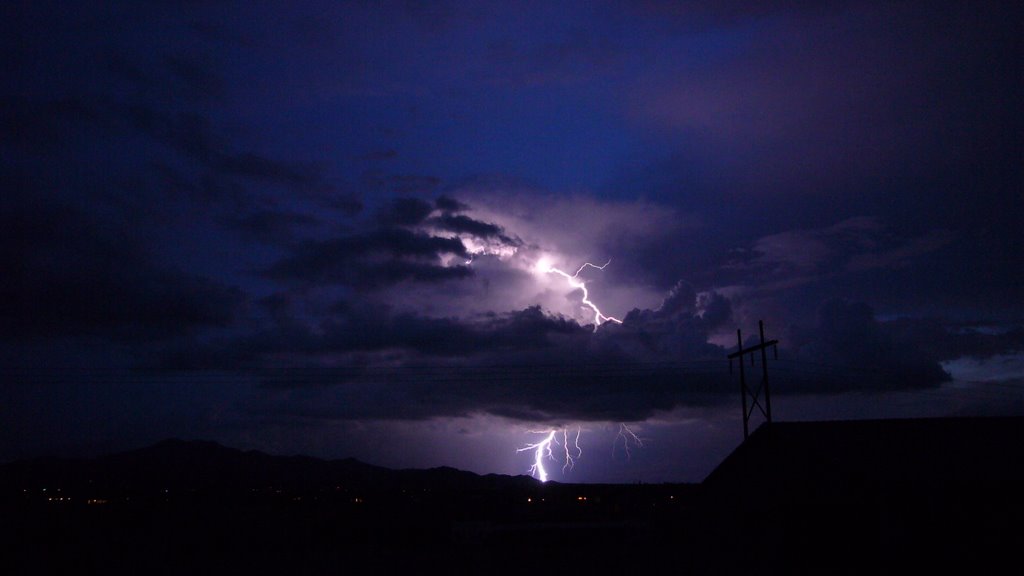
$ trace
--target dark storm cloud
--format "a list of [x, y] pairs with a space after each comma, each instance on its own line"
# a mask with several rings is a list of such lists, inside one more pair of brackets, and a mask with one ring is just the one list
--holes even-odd
[[223, 78], [214, 63], [208, 58], [187, 53], [165, 54], [151, 62], [139, 62], [133, 59], [133, 55], [119, 52], [113, 52], [108, 55], [107, 70], [120, 80], [124, 81], [135, 91], [146, 95], [151, 98], [165, 100], [172, 97], [179, 100], [211, 100], [223, 98], [226, 88]]
[[[197, 200], [228, 199], [232, 209], [268, 208], [267, 187], [286, 187], [317, 203], [353, 215], [362, 205], [353, 195], [340, 193], [327, 177], [324, 168], [313, 161], [284, 159], [275, 153], [259, 151], [224, 129], [217, 109], [229, 98], [231, 68], [225, 67], [220, 55], [183, 40], [177, 42], [156, 33], [145, 49], [124, 47], [133, 37], [115, 25], [117, 6], [99, 8], [90, 27], [75, 22], [72, 11], [59, 11], [52, 49], [46, 51], [28, 36], [13, 45], [29, 50], [18, 63], [22, 79], [52, 79], [49, 89], [40, 89], [37, 81], [5, 85], [0, 97], [4, 111], [0, 117], [0, 128], [17, 150], [31, 152], [43, 148], [74, 164], [75, 149], [86, 145], [104, 154], [111, 166], [123, 155], [121, 166], [107, 168], [112, 177], [125, 177], [130, 156], [145, 154], [155, 174], [132, 176], [166, 180], [172, 165], [176, 171], [174, 184]], [[47, 11], [19, 7], [7, 23], [16, 37], [34, 29]], [[161, 9], [152, 7], [123, 17], [141, 25]], [[137, 137], [141, 134], [177, 153], [171, 155], [145, 147]], [[61, 50], [73, 51], [73, 57], [61, 57]]]
[[453, 215], [449, 214], [445, 214], [431, 220], [431, 224], [443, 230], [456, 233], [466, 233], [481, 238], [508, 238], [503, 235], [503, 229], [499, 226], [490, 223], [479, 221], [464, 215], [460, 214]]
[[359, 156], [361, 160], [370, 161], [383, 161], [395, 159], [398, 155], [398, 153], [395, 149], [389, 148], [390, 149], [379, 150], [375, 150]]
[[243, 177], [252, 180], [285, 185], [302, 190], [314, 190], [322, 188], [329, 188], [318, 168], [308, 165], [302, 165], [270, 158], [254, 152], [238, 152], [231, 150], [224, 137], [217, 133], [206, 116], [196, 113], [168, 113], [143, 106], [132, 105], [125, 109], [126, 115], [134, 128], [182, 152], [201, 166], [223, 175]]
[[[262, 334], [210, 347], [180, 350], [167, 358], [167, 367], [207, 370], [240, 370], [276, 389], [319, 387], [318, 397], [336, 398], [314, 407], [300, 401], [277, 407], [287, 413], [326, 419], [418, 419], [486, 413], [516, 419], [550, 422], [606, 420], [638, 421], [684, 406], [716, 405], [734, 399], [735, 382], [729, 375], [726, 348], [708, 342], [709, 334], [732, 319], [729, 301], [720, 294], [698, 293], [682, 282], [667, 295], [660, 308], [630, 311], [620, 326], [609, 322], [597, 331], [534, 307], [514, 312], [471, 318], [435, 318], [378, 307], [343, 305], [334, 307], [334, 315], [313, 327], [288, 315], [284, 299], [272, 300], [275, 320]], [[793, 328], [782, 344], [774, 378], [777, 394], [804, 393], [833, 394], [852, 391], [927, 388], [948, 380], [935, 355], [925, 352], [895, 324], [879, 322], [868, 305], [836, 301], [822, 307], [817, 324]]]
[[300, 242], [289, 249], [290, 254], [272, 265], [265, 271], [266, 277], [312, 284], [342, 285], [363, 289], [376, 288], [407, 281], [431, 283], [466, 278], [474, 274], [468, 265], [452, 265], [445, 261], [450, 257], [458, 257], [462, 263], [470, 260], [472, 255], [460, 237], [436, 235], [446, 233], [471, 237], [484, 241], [495, 241], [507, 246], [517, 246], [519, 242], [504, 235], [502, 227], [460, 214], [442, 213], [436, 216], [437, 204], [465, 208], [463, 204], [444, 198], [433, 202], [418, 198], [401, 197], [389, 200], [379, 207], [372, 219], [357, 231], [333, 238]]
[[469, 256], [461, 240], [454, 238], [442, 238], [403, 228], [392, 227], [320, 241], [307, 241], [293, 247], [291, 254], [273, 265], [265, 273], [271, 278], [309, 283], [341, 284], [362, 288], [370, 288], [408, 280], [431, 282], [462, 278], [472, 274], [466, 266], [443, 266], [440, 257], [451, 254], [466, 260]]
[[635, 10], [662, 18], [675, 25], [693, 29], [700, 29], [735, 25], [747, 20], [758, 19], [780, 14], [815, 13], [822, 11], [826, 8], [840, 6], [846, 2], [839, 0], [787, 0], [768, 3], [748, 0], [731, 0], [716, 2], [702, 2], [663, 0], [640, 0], [631, 3]]
[[[664, 3], [664, 11], [680, 13], [677, 22], [700, 20], [693, 15], [709, 12], [724, 34], [734, 33], [743, 39], [728, 50], [676, 61], [657, 71], [635, 94], [637, 115], [654, 119], [649, 128], [664, 131], [670, 125], [678, 143], [671, 159], [634, 178], [658, 179], [667, 198], [686, 190], [686, 201], [707, 214], [721, 213], [721, 201], [740, 201], [747, 210], [729, 210], [716, 225], [722, 228], [745, 227], [760, 236], [839, 216], [875, 215], [900, 221], [909, 230], [924, 234], [927, 226], [952, 230], [980, 246], [986, 229], [1007, 237], [1024, 213], [1018, 190], [1021, 179], [1020, 140], [1023, 117], [1016, 103], [1022, 94], [1021, 75], [1009, 71], [1021, 54], [1013, 17], [1017, 7], [1007, 2], [953, 2], [925, 10], [914, 4], [851, 2], [763, 7], [742, 3]], [[1011, 271], [991, 249], [947, 266], [1002, 270], [989, 281], [1002, 283]], [[743, 15], [742, 21], [730, 22], [729, 14]]]
[[447, 214], [463, 212], [469, 209], [469, 206], [453, 198], [442, 195], [436, 199], [435, 204], [438, 209]]
[[378, 214], [378, 221], [384, 225], [409, 226], [415, 226], [423, 223], [434, 210], [433, 204], [425, 200], [417, 198], [398, 198], [390, 201]]
[[61, 99], [7, 99], [4, 113], [0, 117], [0, 129], [11, 137], [10, 142], [26, 153], [42, 147], [50, 152], [62, 151], [67, 144], [92, 134], [92, 138], [114, 142], [141, 133], [181, 154], [185, 164], [171, 157], [157, 156], [149, 161], [149, 177], [165, 186], [169, 194], [187, 193], [195, 200], [206, 203], [226, 201], [233, 210], [254, 210], [269, 201], [264, 190], [256, 190], [254, 186], [286, 187], [320, 204], [350, 215], [360, 212], [363, 204], [352, 195], [342, 191], [328, 181], [322, 169], [312, 164], [303, 164], [277, 159], [252, 151], [236, 151], [228, 138], [217, 130], [206, 115], [195, 112], [167, 112], [151, 106], [123, 103], [104, 97], [79, 98], [70, 97]]
[[380, 194], [388, 193], [398, 195], [429, 194], [439, 187], [442, 181], [438, 176], [415, 174], [392, 174], [374, 170], [365, 172], [361, 176], [361, 183], [368, 191]]
[[825, 229], [785, 231], [758, 239], [755, 243], [752, 251], [753, 257], [744, 264], [736, 263], [737, 267], [748, 270], [759, 268], [769, 274], [780, 275], [827, 271], [840, 267], [851, 253], [868, 251], [876, 247], [883, 239], [883, 225], [875, 218], [850, 218]]
[[209, 60], [202, 57], [186, 54], [170, 54], [163, 57], [163, 64], [180, 83], [184, 92], [196, 96], [208, 98], [220, 98], [226, 93], [223, 79]]
[[5, 203], [0, 219], [0, 225], [9, 236], [1, 251], [5, 278], [0, 291], [0, 304], [4, 337], [11, 338], [86, 335], [119, 338], [163, 339], [206, 327], [224, 327], [230, 323], [244, 298], [242, 294], [217, 282], [160, 266], [132, 242], [130, 230], [103, 224], [72, 208], [55, 206], [10, 205]]
[[699, 315], [708, 332], [714, 331], [724, 326], [729, 322], [733, 320], [733, 314], [731, 301], [721, 294], [714, 292], [710, 293], [706, 293], [697, 294], [697, 307]]
[[[254, 240], [266, 246], [287, 245], [315, 235], [334, 214], [350, 218], [362, 209], [361, 201], [329, 184], [318, 169], [276, 160], [254, 153], [229, 151], [232, 146], [199, 114], [170, 114], [139, 106], [125, 106], [105, 100], [20, 100], [1, 128], [14, 138], [9, 141], [24, 161], [4, 166], [5, 179], [33, 198], [18, 209], [28, 205], [53, 206], [59, 212], [62, 206], [74, 206], [86, 219], [93, 220], [93, 212], [106, 214], [97, 220], [123, 219], [113, 227], [130, 230], [126, 251], [135, 250], [131, 243], [144, 239], [156, 242], [156, 235], [174, 234], [174, 227], [185, 228], [205, 220], [248, 241]], [[70, 143], [90, 136], [124, 155], [122, 139], [132, 139], [135, 129], [184, 154], [178, 157], [148, 151], [135, 171], [101, 169], [72, 171], [46, 169], [46, 157], [74, 164]], [[164, 281], [152, 283], [154, 294], [169, 289], [192, 275], [185, 273], [176, 276], [151, 259], [160, 258], [161, 247], [154, 245], [132, 254], [133, 269], [141, 275], [147, 270], [171, 274]], [[212, 315], [221, 304], [226, 315], [234, 308], [216, 296], [217, 288], [197, 285], [181, 289], [197, 292], [197, 301], [180, 311], [183, 321], [205, 309]], [[390, 271], [390, 276], [437, 276], [431, 269]], [[307, 207], [281, 201], [276, 195], [283, 186]], [[93, 315], [98, 323], [104, 318], [125, 318], [98, 305]], [[83, 289], [77, 309], [85, 315], [91, 293]], [[80, 279], [95, 292], [122, 285], [113, 277], [106, 289]], [[51, 291], [66, 283], [45, 281]], [[198, 292], [208, 288], [211, 297], [204, 300]], [[62, 297], [73, 299], [73, 291], [65, 291]], [[315, 213], [309, 212], [309, 205], [319, 208]]]
[[220, 153], [215, 155], [209, 159], [213, 168], [224, 172], [228, 174], [241, 176], [255, 180], [260, 180], [292, 186], [298, 188], [314, 188], [323, 184], [322, 177], [316, 168], [283, 161], [266, 157], [252, 152], [230, 154]]
[[[337, 303], [328, 318], [311, 325], [291, 316], [289, 298], [279, 295], [264, 301], [272, 319], [265, 329], [254, 335], [205, 345], [196, 342], [172, 351], [165, 357], [164, 368], [179, 369], [227, 369], [231, 370], [268, 369], [263, 375], [277, 385], [300, 386], [314, 384], [337, 384], [368, 373], [388, 374], [393, 365], [358, 361], [339, 367], [325, 367], [314, 360], [322, 356], [357, 357], [365, 353], [389, 352], [399, 354], [401, 358], [412, 358], [416, 369], [443, 375], [449, 372], [444, 363], [433, 363], [439, 360], [487, 356], [508, 351], [519, 352], [553, 347], [552, 338], [586, 332], [585, 328], [565, 319], [546, 315], [537, 307], [506, 314], [492, 314], [480, 319], [434, 318], [405, 312], [396, 313], [386, 306], [378, 305]], [[284, 374], [276, 376], [272, 367], [293, 358]], [[392, 376], [401, 374], [406, 369], [400, 366]]]
[[[853, 217], [823, 228], [787, 230], [759, 238], [749, 246], [730, 250], [727, 262], [711, 275], [714, 283], [721, 286], [735, 284], [743, 287], [736, 301], [747, 310], [774, 306], [783, 301], [789, 310], [811, 315], [806, 304], [819, 305], [823, 294], [860, 299], [883, 299], [891, 302], [899, 298], [913, 299], [921, 293], [933, 290], [937, 269], [946, 267], [950, 253], [966, 242], [965, 235], [940, 228], [912, 234], [877, 217]], [[891, 282], [893, 275], [901, 275], [901, 282]]]
[[78, 97], [68, 97], [48, 99], [36, 99], [9, 96], [0, 99], [0, 131], [9, 145], [27, 148], [51, 147], [67, 135], [69, 125], [79, 125], [100, 120], [100, 114], [93, 105]]
[[226, 226], [238, 230], [247, 235], [257, 242], [285, 245], [295, 242], [302, 236], [302, 231], [306, 229], [319, 226], [320, 222], [314, 217], [308, 214], [290, 211], [257, 210], [253, 212], [238, 214], [226, 214], [218, 220]]
[[[654, 350], [646, 338], [670, 336], [649, 333], [649, 326], [632, 325], [628, 333], [594, 340], [592, 329], [534, 308], [472, 320], [440, 319], [376, 310], [351, 310], [313, 330], [287, 331], [239, 340], [212, 350], [182, 349], [167, 359], [167, 368], [245, 369], [275, 388], [334, 386], [341, 397], [355, 390], [360, 398], [356, 403], [316, 408], [318, 417], [334, 419], [367, 418], [417, 419], [482, 412], [540, 421], [611, 418], [640, 419], [684, 403], [712, 401], [728, 388], [718, 374], [692, 370], [680, 376], [680, 365], [672, 362], [656, 363], [632, 358], [624, 350], [635, 343]], [[373, 352], [388, 352], [393, 362], [358, 362], [331, 366], [308, 361], [318, 356], [358, 358]], [[721, 352], [720, 348], [704, 345], [706, 352]], [[299, 406], [279, 406], [285, 413]]]
[[330, 208], [349, 216], [353, 216], [362, 212], [365, 206], [356, 194], [338, 190], [331, 194], [327, 195], [322, 198], [323, 203]]
[[817, 326], [791, 330], [792, 341], [789, 347], [795, 356], [783, 364], [790, 369], [784, 381], [789, 389], [828, 393], [837, 388], [841, 390], [864, 390], [933, 387], [951, 378], [939, 364], [940, 357], [924, 349], [921, 341], [909, 338], [910, 334], [889, 323], [877, 321], [871, 307], [863, 302], [833, 300], [824, 304], [819, 311]]
[[150, 167], [151, 176], [158, 190], [168, 197], [183, 197], [201, 206], [208, 208], [222, 205], [230, 212], [222, 217], [225, 222], [236, 223], [250, 215], [261, 210], [259, 198], [251, 189], [232, 179], [220, 178], [210, 173], [194, 175], [190, 171], [181, 169], [163, 161], [153, 161]]
[[521, 87], [581, 84], [614, 70], [621, 62], [621, 49], [606, 37], [600, 36], [593, 30], [582, 27], [564, 32], [557, 40], [540, 45], [533, 42], [519, 42], [509, 39], [495, 41], [490, 44], [488, 52], [488, 61], [498, 81]]
[[966, 357], [985, 359], [1002, 354], [1012, 354], [1024, 351], [1024, 324], [1017, 320], [1007, 325], [965, 324], [946, 321], [936, 318], [900, 318], [887, 322], [887, 326], [891, 329], [899, 340], [914, 343], [915, 348], [926, 352], [936, 358], [943, 361]]
[[[259, 377], [279, 388], [337, 385], [341, 397], [354, 390], [381, 396], [379, 402], [313, 410], [326, 418], [390, 417], [423, 418], [483, 412], [507, 417], [549, 421], [601, 419], [640, 420], [677, 407], [718, 404], [735, 391], [727, 376], [725, 357], [729, 350], [708, 341], [713, 333], [733, 328], [733, 302], [726, 295], [680, 282], [669, 290], [659, 308], [630, 310], [620, 326], [609, 322], [596, 331], [534, 307], [511, 313], [476, 317], [432, 318], [413, 313], [353, 305], [335, 307], [333, 317], [312, 327], [293, 318], [255, 340], [234, 342], [235, 354], [251, 366], [268, 366], [265, 357], [288, 364], [286, 371], [264, 370]], [[892, 390], [933, 387], [949, 378], [938, 363], [941, 359], [892, 324], [878, 321], [869, 306], [835, 301], [821, 308], [816, 324], [792, 326], [783, 343], [783, 375], [777, 391], [833, 394], [854, 390]], [[438, 227], [440, 217], [427, 218], [436, 205], [414, 198], [385, 204], [374, 223], [406, 224], [413, 229], [386, 227], [330, 241], [303, 244], [271, 271], [273, 277], [305, 278], [311, 282], [370, 286], [398, 280], [430, 280], [411, 273], [391, 276], [371, 267], [420, 261], [441, 273], [436, 263], [444, 252], [460, 255], [458, 239], [442, 239], [414, 230], [420, 224]], [[859, 218], [821, 229], [783, 233], [758, 241], [750, 257], [731, 266], [776, 284], [789, 277], [825, 276], [893, 266], [933, 249], [935, 242], [906, 241], [873, 218]], [[459, 230], [481, 238], [500, 233], [501, 228], [466, 217]], [[389, 403], [385, 395], [406, 399], [409, 403]], [[317, 358], [332, 356], [331, 368]]]

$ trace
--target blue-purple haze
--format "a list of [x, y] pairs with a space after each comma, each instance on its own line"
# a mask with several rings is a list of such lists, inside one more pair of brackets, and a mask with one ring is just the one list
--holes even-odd
[[[204, 438], [241, 448], [359, 459], [395, 468], [449, 465], [482, 473], [526, 474], [531, 455], [514, 451], [550, 428], [581, 428], [582, 457], [565, 473], [554, 463], [551, 479], [569, 482], [700, 481], [741, 438], [738, 383], [727, 362], [738, 328], [753, 337], [760, 319], [781, 345], [771, 372], [777, 419], [816, 419], [1024, 413], [1024, 234], [1021, 15], [1013, 2], [748, 2], [168, 2], [7, 2], [1, 9], [0, 194], [0, 460], [48, 454], [83, 455], [141, 446], [166, 437]], [[579, 290], [545, 266], [573, 272], [586, 262], [609, 266], [581, 270], [591, 301], [623, 323], [596, 326]], [[645, 441], [627, 457], [617, 433], [623, 422]]]

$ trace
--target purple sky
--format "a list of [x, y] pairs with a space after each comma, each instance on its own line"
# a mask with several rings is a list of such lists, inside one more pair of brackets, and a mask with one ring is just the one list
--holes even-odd
[[[765, 9], [762, 2], [307, 2], [299, 4], [163, 1], [159, 2], [11, 2], [0, 8], [0, 154], [3, 281], [0, 286], [0, 461], [47, 454], [83, 455], [141, 446], [166, 437], [203, 438], [274, 453], [356, 458], [393, 468], [451, 466], [482, 473], [527, 474], [532, 456], [518, 450], [551, 429], [579, 431], [582, 453], [569, 471], [550, 461], [551, 478], [567, 482], [699, 481], [742, 439], [737, 377], [728, 372], [737, 329], [753, 337], [760, 319], [781, 346], [771, 369], [775, 417], [787, 420], [1024, 413], [1024, 257], [1019, 253], [1024, 223], [1021, 18], [1015, 2], [782, 2]], [[579, 288], [550, 267], [572, 274], [589, 261], [577, 278], [602, 313], [622, 321], [596, 324]], [[623, 444], [623, 424], [644, 442]]]

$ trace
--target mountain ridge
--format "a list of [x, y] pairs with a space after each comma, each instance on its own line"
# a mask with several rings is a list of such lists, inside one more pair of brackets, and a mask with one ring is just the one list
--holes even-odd
[[41, 457], [0, 464], [0, 488], [7, 490], [34, 488], [47, 485], [60, 486], [64, 489], [87, 488], [114, 491], [181, 491], [268, 490], [309, 491], [335, 489], [374, 491], [400, 491], [404, 489], [463, 490], [493, 490], [531, 487], [540, 482], [527, 475], [478, 474], [448, 466], [419, 469], [393, 469], [366, 463], [355, 458], [325, 459], [301, 454], [274, 455], [258, 450], [245, 450], [229, 447], [212, 440], [190, 440], [167, 438], [148, 446], [89, 458]]

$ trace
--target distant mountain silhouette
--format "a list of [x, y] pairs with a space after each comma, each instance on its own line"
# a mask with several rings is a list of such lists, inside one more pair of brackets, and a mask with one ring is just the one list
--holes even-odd
[[758, 429], [701, 484], [602, 485], [542, 483], [528, 476], [481, 475], [446, 467], [423, 470], [392, 470], [350, 459], [331, 460], [236, 450], [212, 442], [168, 440], [146, 448], [90, 459], [35, 459], [0, 465], [0, 525], [15, 528], [0, 546], [0, 573], [157, 573], [416, 573], [440, 567], [458, 573], [522, 573], [542, 566], [575, 573], [672, 572], [702, 574], [816, 574], [997, 573], [1003, 562], [1015, 562], [1024, 514], [1024, 417], [773, 423]]
[[488, 490], [522, 488], [537, 484], [536, 480], [527, 476], [480, 475], [447, 467], [418, 470], [394, 470], [369, 464], [353, 459], [327, 460], [306, 456], [277, 456], [258, 451], [244, 451], [223, 446], [213, 441], [168, 439], [145, 448], [88, 459], [41, 458], [0, 465], [0, 487], [6, 491], [28, 487], [58, 486], [65, 490], [84, 490], [123, 493], [165, 491], [231, 491], [280, 489], [291, 492], [342, 489], [349, 491], [392, 491], [405, 489]]
[[650, 556], [610, 558], [604, 553], [610, 548], [648, 551], [675, 533], [677, 520], [697, 488], [693, 485], [611, 485], [543, 483], [529, 476], [481, 475], [448, 467], [417, 470], [392, 470], [350, 459], [326, 460], [303, 456], [277, 456], [225, 447], [213, 442], [168, 440], [146, 448], [89, 459], [42, 458], [0, 465], [0, 527], [9, 528], [0, 539], [0, 573], [9, 574], [307, 574], [409, 574], [442, 569], [450, 573], [518, 573], [535, 564], [545, 565], [567, 553], [597, 545], [601, 553], [565, 556], [575, 569], [624, 571]]

